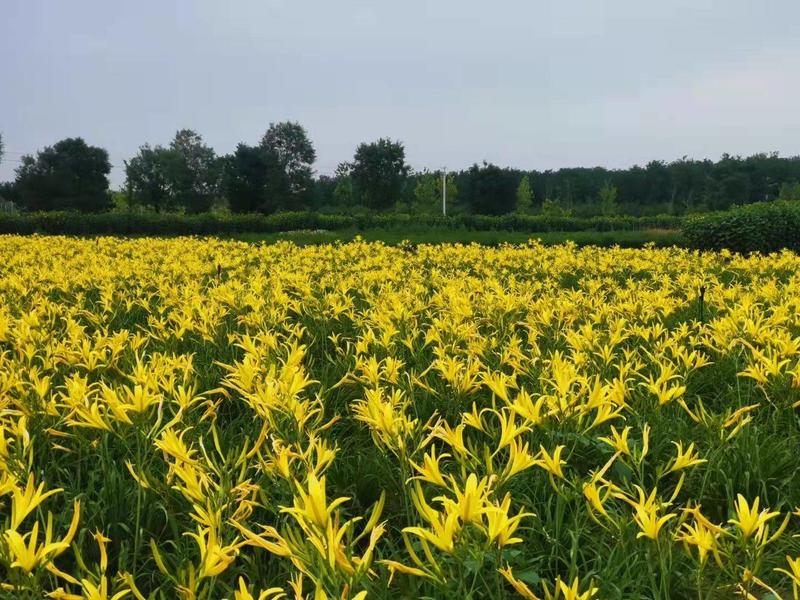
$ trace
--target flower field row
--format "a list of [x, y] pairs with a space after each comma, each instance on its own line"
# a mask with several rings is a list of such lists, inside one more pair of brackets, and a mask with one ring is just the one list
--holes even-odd
[[541, 246], [388, 246], [359, 242], [301, 248], [289, 243], [262, 245], [190, 238], [124, 240], [1, 236], [0, 241], [0, 597], [75, 599], [218, 599], [508, 598], [586, 600], [590, 598], [798, 598], [800, 577], [800, 257], [789, 252], [764, 257], [650, 248], [635, 250]]

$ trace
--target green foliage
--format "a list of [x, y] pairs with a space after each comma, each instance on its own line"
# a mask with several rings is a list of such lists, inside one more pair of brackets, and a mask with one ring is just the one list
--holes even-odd
[[147, 144], [141, 147], [137, 155], [125, 163], [126, 175], [126, 186], [129, 192], [131, 205], [140, 205], [157, 211], [182, 210], [192, 214], [209, 211], [218, 194], [221, 171], [221, 164], [212, 148], [206, 145], [199, 134], [189, 129], [178, 130], [168, 149], [160, 146], [151, 147]]
[[543, 201], [542, 208], [542, 215], [546, 217], [567, 217], [571, 216], [571, 211], [563, 206], [559, 201], [547, 198]]
[[530, 232], [493, 230], [479, 231], [474, 230], [413, 227], [408, 229], [377, 229], [311, 230], [271, 233], [248, 233], [234, 235], [235, 239], [253, 242], [274, 243], [280, 241], [290, 241], [299, 245], [314, 245], [353, 241], [357, 238], [371, 242], [381, 242], [388, 245], [407, 245], [455, 243], [466, 244], [476, 243], [485, 246], [498, 246], [504, 244], [524, 244], [535, 238], [546, 246], [571, 242], [579, 246], [586, 246], [640, 248], [650, 245], [657, 247], [681, 246], [683, 241], [678, 231], [660, 229], [656, 230], [575, 231], [569, 232], [552, 231], [546, 232]]
[[[239, 144], [234, 153], [225, 159], [225, 166], [223, 170], [222, 189], [231, 210], [238, 213], [274, 212], [277, 207], [270, 202], [275, 199], [275, 195], [268, 192], [274, 192], [277, 184], [284, 181], [274, 154], [269, 152], [260, 146], [250, 146], [243, 144]], [[279, 181], [274, 181], [270, 183], [271, 178]]]
[[13, 182], [0, 182], [0, 200], [8, 202], [14, 202], [17, 197], [16, 194], [16, 190], [15, 186]]
[[542, 232], [587, 231], [628, 231], [652, 229], [678, 229], [682, 219], [672, 216], [646, 217], [617, 216], [582, 218], [552, 215], [528, 215], [512, 214], [500, 216], [471, 215], [466, 214], [449, 217], [433, 214], [379, 214], [367, 211], [355, 214], [325, 214], [317, 212], [281, 212], [270, 215], [256, 214], [220, 214], [211, 212], [200, 214], [186, 214], [142, 212], [123, 212], [88, 214], [64, 212], [32, 212], [0, 215], [0, 233], [30, 234], [34, 233], [83, 235], [106, 234], [135, 235], [226, 235], [242, 233], [269, 233], [307, 230], [386, 229], [405, 231], [420, 227], [434, 230], [509, 231], [533, 233]]
[[178, 130], [170, 146], [166, 162], [167, 174], [174, 205], [182, 208], [190, 213], [201, 213], [209, 210], [217, 193], [220, 173], [219, 165], [214, 150], [204, 143], [201, 136], [191, 129]]
[[[359, 145], [352, 162], [342, 163], [334, 175], [313, 176], [316, 153], [307, 132], [298, 122], [271, 123], [257, 147], [241, 144], [234, 153], [219, 159], [194, 130], [180, 130], [168, 147], [144, 145], [125, 165], [128, 205], [163, 212], [201, 213], [227, 201], [234, 212], [265, 212], [312, 210], [350, 214], [374, 210], [438, 214], [441, 206], [441, 184], [435, 173], [410, 173], [402, 143], [386, 139]], [[743, 157], [725, 154], [717, 161], [683, 158], [671, 162], [655, 161], [626, 169], [574, 168], [541, 171], [504, 168], [484, 162], [447, 176], [448, 214], [468, 212], [487, 215], [532, 214], [535, 199], [547, 198], [541, 210], [547, 216], [635, 215], [687, 214], [776, 199], [800, 201], [800, 156], [783, 158], [774, 153]], [[32, 163], [24, 158], [19, 169], [27, 175], [20, 189], [5, 183], [2, 196], [29, 210], [106, 210], [110, 204], [95, 194], [95, 204], [70, 201], [84, 192], [67, 189], [72, 177], [51, 172], [31, 178]], [[0, 161], [3, 141], [0, 135]]]
[[[441, 172], [437, 173], [425, 172], [418, 177], [414, 190], [414, 196], [416, 201], [414, 207], [414, 212], [431, 213], [442, 213], [442, 176]], [[448, 211], [449, 212], [452, 204], [456, 202], [458, 194], [458, 189], [453, 176], [448, 174], [446, 177], [446, 188]]]
[[266, 179], [266, 193], [269, 203], [276, 208], [295, 210], [308, 204], [313, 184], [312, 166], [316, 158], [316, 153], [306, 131], [299, 123], [293, 122], [271, 123], [262, 139], [261, 146], [267, 153], [267, 169], [269, 173]]
[[796, 181], [791, 182], [784, 182], [781, 186], [778, 196], [780, 200], [789, 200], [800, 201], [800, 182]]
[[517, 175], [509, 169], [502, 169], [495, 165], [484, 162], [481, 166], [474, 164], [469, 170], [463, 187], [466, 202], [475, 214], [500, 215], [513, 212], [516, 202]]
[[533, 213], [533, 199], [534, 199], [529, 177], [525, 174], [521, 179], [516, 194], [516, 212], [523, 214], [529, 214]]
[[129, 204], [147, 207], [158, 212], [170, 210], [175, 208], [169, 186], [168, 178], [169, 160], [168, 156], [170, 151], [160, 146], [150, 147], [148, 143], [139, 148], [139, 153], [130, 160], [125, 162], [126, 181], [129, 197]]
[[123, 191], [117, 190], [110, 192], [112, 210], [117, 211], [128, 211], [134, 208], [131, 204], [129, 194]]
[[240, 143], [234, 153], [224, 158], [224, 164], [221, 188], [231, 210], [238, 213], [258, 212], [272, 213], [278, 210], [294, 210], [307, 207], [310, 203], [313, 191], [312, 165], [316, 156], [314, 149], [304, 129], [298, 123], [284, 122], [270, 125], [259, 146], [250, 146]]
[[395, 142], [387, 138], [382, 138], [372, 143], [363, 143], [357, 147], [350, 171], [356, 202], [373, 209], [384, 210], [392, 208], [399, 199], [402, 186], [405, 178], [408, 174], [409, 168], [405, 161], [405, 151], [401, 142]]
[[786, 201], [775, 201], [739, 206], [727, 211], [688, 217], [683, 224], [683, 235], [692, 246], [704, 250], [717, 250], [726, 249], [737, 252], [772, 252], [784, 249], [800, 251], [800, 202]]
[[617, 198], [618, 192], [617, 187], [607, 181], [603, 185], [599, 190], [599, 194], [601, 207], [601, 211], [603, 215], [610, 215], [617, 214], [618, 210]]
[[353, 181], [351, 176], [352, 166], [349, 162], [342, 162], [337, 167], [334, 179], [335, 183], [333, 191], [333, 199], [336, 205], [341, 206], [345, 206], [354, 204], [354, 198]]
[[89, 145], [81, 138], [67, 138], [37, 153], [36, 157], [29, 155], [22, 157], [22, 164], [16, 171], [15, 191], [22, 206], [27, 209], [40, 211], [73, 210], [84, 212], [96, 212], [108, 210], [111, 205], [108, 190], [109, 184], [108, 177], [111, 167], [106, 150]]

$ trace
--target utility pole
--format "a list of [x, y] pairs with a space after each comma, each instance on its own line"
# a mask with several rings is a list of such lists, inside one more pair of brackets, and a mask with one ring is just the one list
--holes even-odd
[[446, 187], [447, 183], [446, 178], [447, 176], [446, 167], [443, 167], [442, 172], [442, 206], [443, 216], [446, 216]]

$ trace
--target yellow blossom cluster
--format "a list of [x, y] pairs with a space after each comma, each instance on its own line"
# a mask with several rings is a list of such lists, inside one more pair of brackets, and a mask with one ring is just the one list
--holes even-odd
[[386, 245], [361, 241], [305, 247], [191, 238], [143, 239], [0, 236], [0, 598], [220, 600], [224, 599], [505, 598], [584, 600], [591, 598], [798, 598], [800, 588], [800, 257], [788, 252], [762, 257], [668, 249], [579, 248], [574, 245]]

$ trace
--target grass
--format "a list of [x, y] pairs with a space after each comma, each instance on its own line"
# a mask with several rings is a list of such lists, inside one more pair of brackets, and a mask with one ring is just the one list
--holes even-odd
[[404, 241], [417, 244], [459, 243], [463, 244], [474, 243], [489, 246], [496, 246], [504, 243], [515, 244], [524, 243], [531, 239], [539, 239], [544, 245], [556, 245], [570, 241], [580, 246], [591, 245], [605, 247], [616, 246], [634, 248], [642, 247], [650, 243], [658, 247], [677, 246], [683, 245], [683, 239], [679, 231], [659, 229], [641, 230], [554, 232], [528, 233], [524, 232], [418, 229], [401, 230], [391, 229], [371, 229], [363, 230], [349, 229], [338, 231], [297, 231], [268, 234], [237, 234], [231, 238], [251, 242], [261, 242], [272, 243], [279, 241], [291, 241], [301, 246], [339, 242], [349, 242], [360, 236], [364, 241], [380, 241], [390, 245], [396, 245]]

